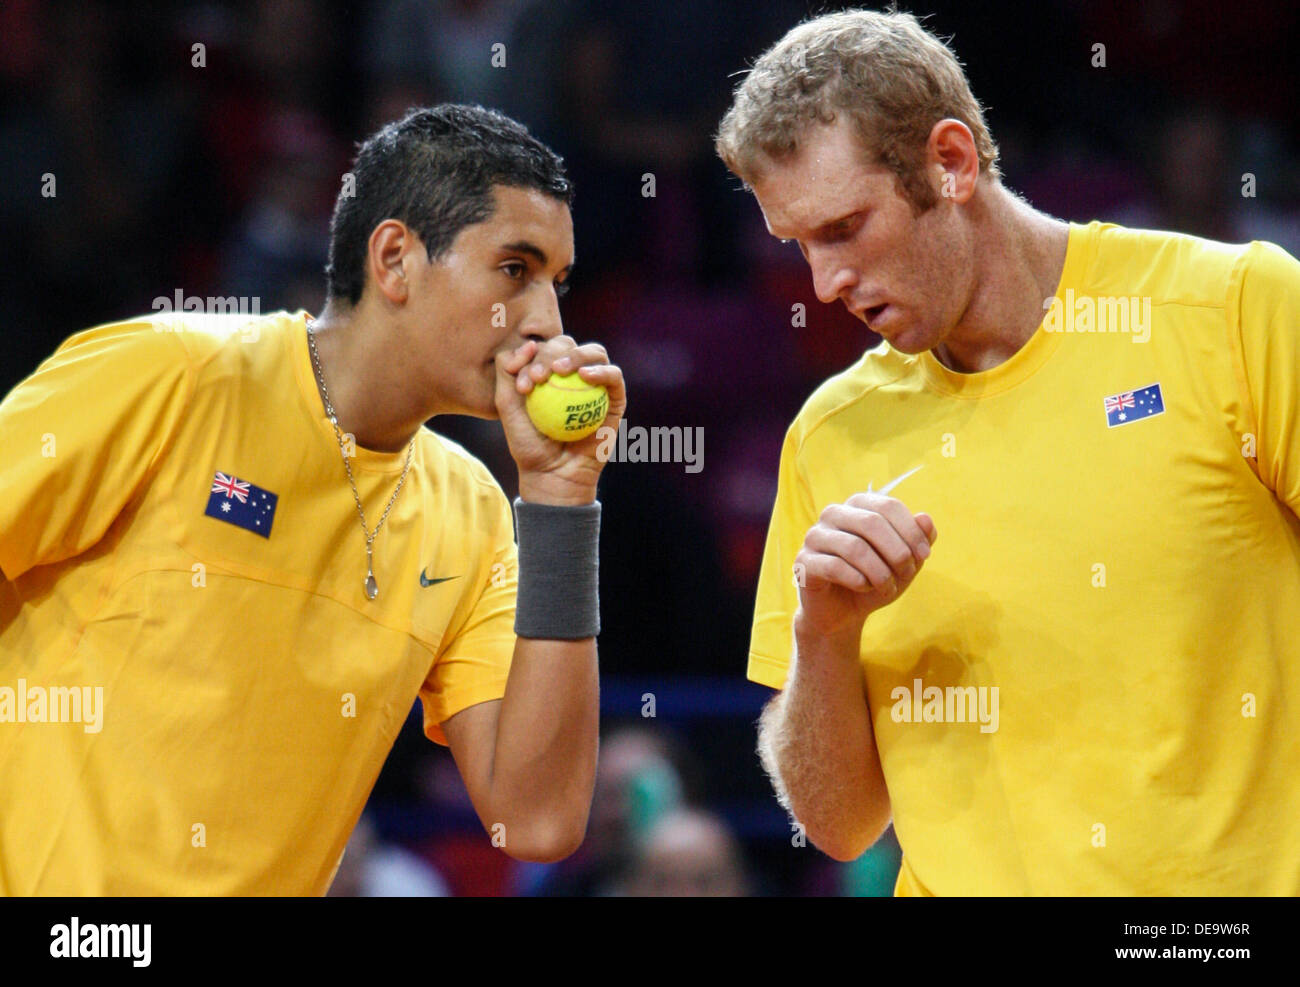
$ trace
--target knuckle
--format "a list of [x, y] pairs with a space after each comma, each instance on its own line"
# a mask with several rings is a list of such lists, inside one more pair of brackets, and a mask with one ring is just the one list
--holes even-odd
[[562, 357], [571, 355], [576, 345], [570, 337], [564, 336], [558, 336], [546, 341], [540, 346], [536, 355], [535, 359], [553, 361]]
[[865, 512], [862, 524], [864, 529], [872, 536], [878, 536], [884, 533], [889, 527], [888, 521], [880, 514], [873, 510]]
[[854, 560], [857, 566], [873, 584], [888, 576], [888, 570], [874, 553], [869, 552]]
[[851, 564], [842, 559], [836, 559], [834, 565], [834, 569], [836, 581], [844, 585], [850, 586], [854, 584], [860, 575]]
[[906, 545], [898, 547], [891, 546], [889, 550], [886, 554], [886, 560], [892, 569], [897, 570], [907, 571], [909, 566], [914, 567], [914, 561], [912, 556]]
[[877, 555], [870, 545], [859, 539], [854, 539], [846, 553], [856, 565], [866, 568], [871, 568], [879, 564]]

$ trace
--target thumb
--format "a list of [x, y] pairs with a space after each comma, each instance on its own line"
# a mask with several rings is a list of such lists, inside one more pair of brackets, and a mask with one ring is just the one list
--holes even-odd
[[926, 536], [930, 544], [933, 545], [937, 538], [937, 529], [933, 520], [927, 513], [922, 512], [914, 515], [915, 520]]

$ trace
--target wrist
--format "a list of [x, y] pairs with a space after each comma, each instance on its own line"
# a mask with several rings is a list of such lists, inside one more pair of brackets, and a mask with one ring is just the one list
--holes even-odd
[[793, 621], [793, 631], [797, 644], [805, 651], [810, 644], [821, 651], [851, 655], [854, 661], [858, 660], [862, 630], [865, 620], [859, 621], [850, 620], [831, 627], [826, 627], [812, 622], [801, 607], [796, 610]]
[[596, 484], [559, 477], [552, 473], [521, 472], [519, 478], [519, 498], [525, 502], [558, 506], [580, 506], [592, 504], [596, 501]]
[[565, 640], [580, 640], [599, 635], [598, 553], [601, 506], [598, 502], [572, 506], [526, 502], [521, 498], [514, 503], [518, 549], [515, 633], [518, 637]]

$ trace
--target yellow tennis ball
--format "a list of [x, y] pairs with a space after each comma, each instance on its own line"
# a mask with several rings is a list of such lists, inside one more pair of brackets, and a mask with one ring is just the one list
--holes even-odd
[[526, 409], [533, 423], [542, 434], [561, 442], [570, 442], [582, 439], [596, 432], [607, 416], [609, 403], [606, 387], [585, 382], [577, 372], [564, 375], [553, 375], [530, 391], [526, 398]]

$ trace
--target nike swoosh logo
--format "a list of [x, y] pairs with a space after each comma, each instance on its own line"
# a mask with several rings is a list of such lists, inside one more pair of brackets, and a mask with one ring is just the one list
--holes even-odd
[[427, 587], [451, 580], [459, 577], [457, 576], [441, 577], [430, 579], [423, 569], [420, 574], [420, 586]]
[[899, 484], [923, 468], [923, 463], [906, 472], [896, 478], [883, 486], [879, 491], [873, 491], [870, 481], [867, 490], [868, 493], [875, 492], [883, 495], [887, 495], [893, 491]]

